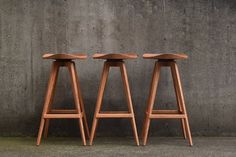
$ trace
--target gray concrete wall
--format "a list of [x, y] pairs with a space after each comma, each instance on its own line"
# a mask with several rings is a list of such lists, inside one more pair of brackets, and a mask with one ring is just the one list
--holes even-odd
[[[90, 57], [85, 61], [76, 61], [77, 69], [82, 88], [83, 95], [90, 127], [94, 110], [103, 61], [90, 59], [95, 52], [125, 52], [130, 51], [137, 52], [140, 56], [145, 52], [157, 53], [184, 52], [190, 56], [188, 60], [178, 62], [179, 64], [190, 122], [193, 135], [224, 136], [236, 136], [236, 2], [232, 0], [121, 0], [8, 0], [0, 0], [0, 136], [36, 135], [39, 123], [46, 88], [50, 70], [51, 61], [42, 60], [41, 56], [47, 51], [58, 53], [63, 52], [86, 52]], [[139, 134], [141, 132], [142, 124], [154, 61], [143, 60], [141, 57], [136, 60], [127, 61], [127, 67]], [[104, 110], [112, 109], [117, 110], [126, 108], [126, 103], [124, 97], [119, 71], [113, 70], [110, 74], [104, 99]], [[160, 108], [173, 108], [175, 104], [175, 98], [173, 90], [171, 76], [168, 70], [163, 69], [156, 104]], [[99, 123], [98, 134], [103, 135], [123, 136], [132, 135], [131, 126], [128, 120], [103, 120]], [[73, 107], [70, 84], [67, 71], [63, 69], [59, 78], [54, 106], [61, 107]], [[158, 120], [151, 123], [151, 135], [181, 135], [180, 124], [175, 120]], [[74, 136], [79, 135], [79, 129], [75, 120], [53, 120], [50, 130], [51, 134], [64, 136], [69, 135]]]

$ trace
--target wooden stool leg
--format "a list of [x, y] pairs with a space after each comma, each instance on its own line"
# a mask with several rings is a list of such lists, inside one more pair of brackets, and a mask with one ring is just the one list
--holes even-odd
[[182, 105], [183, 112], [185, 115], [184, 121], [185, 125], [186, 132], [188, 137], [190, 146], [194, 145], [193, 144], [192, 140], [191, 133], [189, 125], [188, 117], [187, 115], [185, 103], [184, 98], [182, 87], [180, 79], [180, 77], [177, 64], [175, 62], [171, 64], [171, 68], [173, 68], [173, 70], [174, 76], [177, 81], [175, 82], [177, 82], [177, 86], [176, 87], [178, 91], [177, 93], [179, 93], [180, 101], [181, 107]]
[[84, 123], [86, 132], [88, 139], [90, 136], [89, 129], [87, 121], [85, 109], [83, 101], [82, 94], [80, 89], [80, 85], [78, 77], [78, 73], [76, 73], [77, 84], [78, 92], [79, 92], [79, 96], [80, 104], [83, 116]]
[[[48, 132], [50, 119], [46, 119], [45, 121], [44, 134], [44, 135], [45, 140], [48, 136]], [[50, 112], [50, 109], [49, 110]]]
[[102, 75], [102, 76], [99, 89], [98, 94], [97, 100], [96, 107], [94, 115], [92, 127], [91, 131], [90, 140], [90, 145], [92, 145], [95, 133], [95, 132], [97, 125], [98, 120], [97, 115], [99, 114], [102, 102], [102, 100], [103, 96], [106, 83], [108, 77], [109, 69], [110, 66], [109, 65], [106, 61], [104, 64]]
[[[49, 113], [52, 107], [53, 100], [55, 92], [55, 89], [57, 81], [59, 71], [59, 67], [56, 72], [56, 76], [54, 77], [56, 77], [54, 82], [52, 86], [52, 95], [50, 101], [48, 109], [49, 108], [48, 112], [49, 110]], [[44, 135], [44, 138], [47, 138], [48, 134], [49, 125], [50, 123], [50, 119], [45, 119]]]
[[[170, 69], [171, 67], [171, 70], [173, 81], [175, 92], [177, 102], [178, 108], [181, 114], [182, 112], [183, 114], [182, 104], [181, 106], [180, 98], [181, 100], [180, 95], [180, 94], [178, 90], [177, 89], [178, 82], [175, 76], [175, 72], [173, 67], [171, 65]], [[184, 119], [180, 119], [181, 121], [182, 128], [184, 139], [188, 138], [187, 137], [186, 132], [186, 128], [185, 124]]]
[[152, 80], [150, 88], [149, 96], [148, 101], [146, 112], [146, 115], [145, 120], [143, 124], [143, 134], [142, 132], [143, 138], [143, 145], [146, 145], [147, 141], [147, 139], [150, 123], [150, 116], [152, 113], [153, 108], [156, 95], [157, 91], [157, 89], [159, 81], [160, 71], [161, 65], [157, 62], [156, 61], [153, 73]]
[[[78, 86], [76, 73], [75, 66], [74, 62], [69, 62], [67, 63], [66, 63], [70, 73], [72, 81], [72, 85], [74, 98], [77, 111], [77, 113], [78, 113], [82, 115], [81, 111], [79, 96], [79, 93]], [[86, 140], [84, 130], [83, 122], [83, 118], [82, 116], [79, 118], [80, 128], [81, 135], [83, 142], [83, 144], [86, 145]]]
[[40, 145], [42, 135], [44, 127], [45, 121], [44, 114], [48, 112], [49, 107], [53, 94], [53, 92], [57, 76], [57, 73], [59, 69], [59, 64], [58, 66], [57, 62], [53, 62], [52, 69], [50, 74], [50, 78], [48, 84], [47, 94], [46, 94], [44, 106], [41, 119], [40, 126], [38, 134], [37, 143], [37, 145]]
[[135, 119], [133, 108], [131, 95], [129, 86], [127, 73], [126, 68], [124, 63], [121, 63], [120, 66], [121, 74], [124, 86], [126, 96], [128, 104], [128, 109], [131, 114], [132, 114], [131, 122], [133, 130], [134, 135], [136, 142], [137, 145], [139, 145], [139, 140], [137, 130]]

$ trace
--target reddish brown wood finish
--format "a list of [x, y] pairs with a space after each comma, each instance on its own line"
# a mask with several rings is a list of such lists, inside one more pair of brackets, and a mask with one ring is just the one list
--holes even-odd
[[143, 55], [143, 58], [146, 59], [158, 59], [169, 60], [182, 59], [186, 59], [189, 57], [185, 54], [173, 54], [169, 53], [163, 54], [155, 54], [147, 53]]
[[[63, 57], [58, 57], [61, 58], [53, 62], [52, 68], [48, 85], [48, 87], [43, 110], [40, 124], [39, 133], [38, 131], [37, 145], [40, 145], [42, 134], [44, 130], [44, 137], [46, 138], [48, 134], [49, 122], [50, 119], [54, 119], [71, 118], [78, 119], [82, 138], [83, 142], [83, 145], [86, 145], [86, 139], [84, 129], [84, 124], [85, 126], [86, 131], [88, 138], [89, 136], [89, 129], [87, 123], [87, 121], [82, 98], [80, 89], [76, 70], [74, 61], [70, 61], [71, 57], [67, 58]], [[54, 94], [56, 82], [59, 70], [61, 66], [65, 66], [69, 71], [71, 77], [73, 94], [74, 96], [75, 105], [76, 109], [71, 110], [73, 109], [68, 110], [64, 109], [52, 109], [53, 96]], [[55, 56], [52, 58], [50, 59], [55, 59]], [[72, 58], [75, 59], [77, 58]]]
[[68, 54], [64, 53], [56, 54], [47, 53], [43, 55], [43, 59], [48, 59], [63, 60], [67, 60], [82, 59], [86, 59], [87, 57], [87, 55], [85, 54]]
[[[110, 55], [101, 57], [101, 58], [96, 55], [95, 54], [94, 58], [104, 59], [104, 58], [109, 60], [105, 61], [101, 80], [99, 89], [98, 94], [95, 112], [91, 131], [90, 140], [90, 145], [92, 145], [98, 121], [98, 119], [103, 118], [127, 118], [131, 120], [131, 122], [135, 139], [136, 140], [136, 144], [139, 145], [139, 142], [135, 119], [132, 102], [130, 90], [128, 82], [128, 79], [125, 64], [121, 59], [128, 59], [127, 55], [126, 58], [123, 56], [114, 56]], [[121, 71], [121, 74], [125, 90], [125, 94], [127, 99], [128, 105], [128, 111], [100, 111], [102, 103], [102, 100], [106, 83], [108, 77], [109, 69], [112, 67], [119, 67]]]
[[104, 59], [117, 60], [130, 59], [134, 59], [138, 57], [138, 55], [134, 53], [111, 53], [107, 54], [97, 53], [98, 54], [94, 54], [93, 57], [95, 59]]
[[[180, 119], [181, 121], [183, 132], [184, 138], [188, 138], [190, 146], [192, 146], [193, 145], [190, 128], [189, 126], [188, 117], [185, 105], [182, 87], [181, 84], [178, 68], [176, 62], [173, 60], [179, 58], [175, 54], [167, 55], [169, 56], [159, 54], [161, 55], [157, 56], [152, 56], [152, 60], [153, 59], [158, 59], [160, 60], [156, 61], [153, 73], [150, 89], [149, 95], [146, 112], [146, 116], [143, 125], [143, 134], [142, 132], [143, 140], [143, 144], [146, 145], [147, 141], [148, 133], [151, 119], [160, 119], [164, 118], [173, 119]], [[170, 67], [173, 79], [176, 96], [178, 108], [178, 110], [153, 110], [154, 103], [157, 91], [158, 84], [160, 75], [160, 71], [161, 67]], [[151, 55], [142, 55], [145, 57], [150, 59]]]

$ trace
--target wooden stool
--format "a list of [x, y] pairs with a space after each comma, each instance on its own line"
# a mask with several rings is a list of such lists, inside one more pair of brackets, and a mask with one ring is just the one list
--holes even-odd
[[[186, 140], [186, 136], [188, 138], [190, 146], [193, 146], [192, 139], [186, 109], [185, 104], [184, 97], [181, 84], [180, 77], [177, 65], [175, 61], [177, 59], [184, 59], [188, 58], [188, 56], [184, 54], [145, 54], [144, 53], [143, 58], [148, 59], [158, 59], [158, 61], [156, 61], [153, 73], [151, 85], [150, 90], [147, 107], [146, 114], [146, 116], [143, 127], [143, 144], [146, 145], [148, 133], [149, 128], [151, 119], [161, 119], [165, 118], [176, 119], [181, 119], [184, 137]], [[178, 106], [178, 110], [153, 110], [154, 103], [158, 85], [161, 67], [165, 67], [163, 66], [170, 67], [173, 79], [176, 96]]]
[[[44, 56], [43, 54], [43, 59], [53, 59], [55, 60], [52, 65], [52, 69], [50, 75], [50, 80], [49, 78], [47, 93], [45, 99], [41, 120], [37, 141], [37, 145], [39, 145], [41, 141], [41, 137], [44, 128], [44, 136], [46, 139], [48, 132], [49, 124], [49, 120], [52, 119], [57, 119], [70, 118], [79, 119], [79, 123], [83, 144], [86, 145], [86, 140], [84, 130], [84, 125], [86, 130], [88, 137], [89, 135], [89, 130], [85, 113], [84, 106], [80, 90], [79, 81], [78, 79], [74, 61], [71, 60], [78, 59], [86, 59], [88, 55], [80, 54], [45, 54]], [[52, 104], [58, 73], [59, 72], [59, 68], [64, 66], [67, 67], [69, 71], [71, 77], [72, 83], [73, 93], [76, 109], [64, 110], [66, 109], [52, 109]], [[84, 124], [83, 126], [83, 119], [84, 120]]]
[[[132, 124], [134, 136], [135, 136], [136, 144], [139, 145], [139, 142], [137, 130], [135, 120], [132, 102], [130, 90], [128, 80], [125, 64], [123, 60], [126, 59], [134, 59], [138, 57], [136, 56], [138, 55], [130, 53], [132, 54], [97, 54], [93, 55], [94, 60], [95, 59], [106, 59], [103, 69], [102, 76], [98, 93], [97, 101], [94, 116], [91, 133], [90, 138], [90, 145], [92, 145], [98, 120], [100, 118], [130, 118]], [[106, 111], [100, 112], [105, 85], [107, 80], [110, 67], [119, 67], [121, 71], [121, 74], [124, 86], [128, 104], [128, 111]]]

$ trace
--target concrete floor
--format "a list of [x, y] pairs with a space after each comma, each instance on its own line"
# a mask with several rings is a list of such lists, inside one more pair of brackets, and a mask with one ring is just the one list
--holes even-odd
[[173, 138], [157, 137], [153, 137], [149, 138], [149, 145], [136, 147], [132, 138], [111, 138], [99, 137], [95, 139], [93, 146], [82, 146], [81, 140], [78, 138], [49, 138], [45, 141], [45, 139], [39, 147], [35, 146], [36, 139], [27, 137], [26, 138], [6, 137], [0, 137], [0, 157], [32, 156], [37, 157], [41, 156], [45, 157], [48, 156], [52, 156], [59, 157], [57, 156], [86, 157], [129, 157], [144, 157], [142, 156], [150, 157], [155, 156], [186, 157], [198, 156], [201, 157], [207, 156], [208, 157], [216, 156], [223, 157], [236, 157], [236, 137], [196, 137], [193, 139], [194, 143], [194, 147], [189, 147], [186, 141], [181, 138], [171, 137]]

